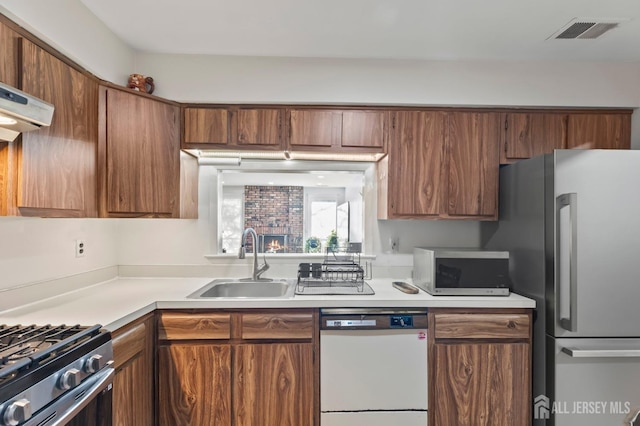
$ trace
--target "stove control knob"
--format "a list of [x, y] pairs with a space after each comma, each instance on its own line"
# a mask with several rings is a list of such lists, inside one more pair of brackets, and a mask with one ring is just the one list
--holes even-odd
[[71, 368], [62, 374], [59, 384], [59, 388], [63, 390], [68, 390], [75, 387], [79, 385], [81, 380], [81, 372], [75, 368]]
[[85, 372], [90, 374], [99, 371], [103, 365], [103, 356], [98, 354], [94, 354], [85, 361], [84, 368]]
[[32, 411], [31, 404], [29, 400], [23, 398], [12, 403], [8, 406], [4, 413], [4, 421], [7, 425], [14, 426], [24, 422], [29, 419], [32, 415]]

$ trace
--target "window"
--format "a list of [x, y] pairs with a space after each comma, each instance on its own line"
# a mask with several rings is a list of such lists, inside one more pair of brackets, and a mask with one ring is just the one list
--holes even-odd
[[[238, 253], [242, 231], [247, 227], [252, 227], [258, 235], [258, 252], [274, 254], [285, 253], [320, 253], [336, 239], [340, 246], [355, 243], [362, 247], [364, 231], [364, 220], [361, 209], [345, 216], [345, 206], [363, 206], [364, 170], [365, 166], [361, 164], [358, 170], [252, 170], [232, 169], [219, 171], [218, 176], [221, 183], [218, 222], [218, 253]], [[249, 247], [254, 243], [248, 242]]]

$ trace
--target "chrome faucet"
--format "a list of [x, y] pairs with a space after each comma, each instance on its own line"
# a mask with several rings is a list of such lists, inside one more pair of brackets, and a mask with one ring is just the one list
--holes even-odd
[[243, 232], [241, 239], [241, 246], [239, 252], [238, 259], [244, 259], [246, 251], [245, 246], [248, 233], [251, 234], [253, 241], [253, 267], [252, 278], [255, 282], [261, 280], [260, 275], [267, 271], [269, 267], [265, 256], [264, 260], [264, 264], [258, 269], [258, 250], [257, 248], [258, 244], [258, 240], [257, 235], [254, 229], [248, 226]]

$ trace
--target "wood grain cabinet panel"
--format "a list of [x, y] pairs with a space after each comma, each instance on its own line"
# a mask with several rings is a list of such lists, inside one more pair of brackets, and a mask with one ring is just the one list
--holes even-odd
[[531, 419], [529, 389], [531, 381], [529, 348], [527, 343], [487, 343], [485, 344], [436, 344], [434, 351], [434, 382], [430, 384], [433, 402], [429, 409], [430, 417], [429, 426], [523, 426], [531, 424]]
[[23, 134], [19, 151], [16, 203], [21, 215], [38, 216], [97, 217], [96, 187], [97, 183], [97, 166], [98, 86], [97, 81], [74, 69], [26, 39], [22, 41], [22, 90], [55, 105], [55, 110], [51, 126]]
[[606, 114], [608, 113], [590, 114], [569, 114], [568, 121], [568, 133], [567, 148], [596, 149], [629, 149], [631, 141], [631, 115], [628, 113]]
[[207, 426], [224, 426], [231, 425], [231, 350], [229, 345], [201, 344], [172, 344], [160, 346], [158, 350], [159, 390], [159, 402], [158, 406], [159, 426]]
[[154, 324], [153, 315], [148, 315], [140, 321], [125, 327], [113, 333], [113, 345], [115, 366], [116, 372], [113, 384], [113, 426], [155, 426], [154, 400], [155, 396], [154, 366], [155, 362], [154, 339]]
[[388, 112], [384, 111], [357, 111], [347, 110], [342, 113], [342, 128], [341, 147], [378, 148], [383, 149], [385, 145], [385, 141], [387, 133]]
[[504, 164], [553, 152], [553, 150], [566, 148], [567, 138], [567, 114], [555, 113], [531, 112], [533, 113], [503, 113], [503, 146], [500, 163]]
[[225, 145], [229, 144], [230, 133], [229, 128], [229, 122], [230, 116], [228, 110], [223, 108], [184, 108], [184, 141], [188, 144], [205, 144]]
[[211, 339], [230, 339], [231, 314], [227, 313], [205, 313], [194, 315], [195, 314], [172, 313], [163, 313], [159, 316], [158, 323], [158, 340], [188, 340]]
[[250, 426], [258, 425], [265, 426], [297, 426], [314, 424], [314, 396], [313, 345], [309, 343], [292, 344], [240, 344], [234, 348], [234, 412], [237, 426], [245, 425]]
[[242, 315], [242, 331], [241, 335], [243, 339], [311, 339], [313, 336], [313, 328], [314, 322], [312, 313], [282, 313], [278, 314], [266, 313], [251, 314], [247, 313]]
[[20, 49], [20, 44], [21, 38], [19, 34], [14, 31], [1, 21], [0, 22], [0, 58], [3, 58], [0, 62], [0, 82], [15, 87], [19, 86], [19, 75], [20, 71], [19, 67], [18, 56]]
[[496, 219], [498, 212], [499, 146], [499, 114], [495, 113], [465, 112], [451, 112], [449, 116], [449, 154], [447, 208], [447, 215], [452, 216], [462, 216], [475, 217], [483, 219]]
[[[0, 141], [0, 216], [16, 214], [15, 209], [15, 187], [17, 178], [16, 171], [18, 152], [16, 148], [17, 144]], [[19, 85], [19, 81], [20, 71], [19, 67], [20, 41], [20, 35], [11, 29], [0, 20], [0, 59], [0, 82], [16, 87]]]
[[292, 149], [303, 147], [331, 147], [340, 146], [341, 141], [342, 121], [342, 112], [334, 110], [300, 110], [292, 109], [290, 112], [290, 133], [289, 144]]
[[105, 87], [104, 94], [105, 123], [104, 127], [106, 175], [103, 190], [103, 206], [102, 216], [144, 216], [181, 217], [179, 114], [179, 107], [133, 93]]
[[390, 145], [388, 172], [389, 181], [388, 206], [391, 218], [400, 218], [405, 216], [416, 217], [438, 216], [443, 211], [444, 191], [446, 113], [427, 111], [400, 111], [393, 114], [394, 127], [392, 141]]
[[236, 133], [234, 139], [237, 146], [256, 149], [264, 149], [268, 148], [277, 149], [282, 149], [282, 125], [284, 113], [284, 109], [253, 109], [241, 108], [232, 114], [232, 128]]
[[469, 339], [478, 338], [490, 339], [494, 338], [521, 339], [528, 339], [530, 332], [530, 317], [526, 314], [509, 314], [505, 313], [501, 314], [478, 314], [480, 313], [468, 314], [445, 313], [441, 314], [435, 314], [435, 338], [454, 339], [465, 338]]

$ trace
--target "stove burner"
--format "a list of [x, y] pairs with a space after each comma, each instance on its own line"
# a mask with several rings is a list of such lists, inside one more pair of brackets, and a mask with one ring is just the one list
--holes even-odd
[[28, 326], [0, 326], [0, 381], [8, 380], [15, 377], [17, 371], [22, 371], [45, 362], [69, 351], [78, 345], [96, 335], [100, 332], [100, 326], [87, 327], [77, 326], [53, 326], [49, 325], [41, 326], [32, 325]]

